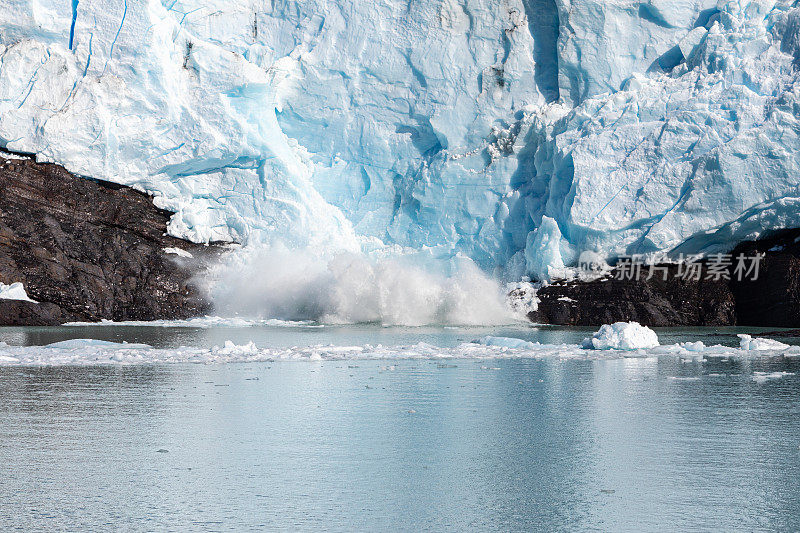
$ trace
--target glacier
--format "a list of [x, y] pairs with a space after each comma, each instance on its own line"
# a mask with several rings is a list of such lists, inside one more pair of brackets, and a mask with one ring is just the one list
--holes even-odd
[[131, 186], [153, 195], [158, 206], [175, 212], [168, 232], [196, 242], [233, 241], [250, 246], [332, 253], [418, 253], [472, 260], [486, 273], [503, 279], [545, 278], [589, 252], [610, 261], [622, 254], [717, 252], [777, 228], [800, 226], [799, 158], [800, 140], [800, 10], [791, 1], [641, 0], [305, 0], [0, 0], [0, 148], [62, 165], [76, 174]]

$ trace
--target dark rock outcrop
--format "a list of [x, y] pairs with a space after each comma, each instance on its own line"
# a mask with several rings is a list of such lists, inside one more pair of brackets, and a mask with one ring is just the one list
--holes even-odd
[[564, 325], [594, 326], [621, 321], [636, 321], [649, 326], [719, 326], [732, 324], [736, 322], [734, 298], [726, 281], [700, 280], [687, 280], [677, 275], [677, 265], [669, 265], [666, 281], [659, 274], [650, 279], [628, 280], [616, 279], [615, 272], [609, 277], [587, 282], [563, 282], [547, 286], [536, 293], [539, 300], [538, 310], [529, 316], [534, 322]]
[[0, 325], [5, 326], [44, 326], [60, 324], [71, 319], [70, 315], [65, 315], [57, 305], [50, 303], [35, 303], [26, 301], [10, 300], [4, 300], [0, 299]]
[[800, 230], [785, 230], [763, 239], [741, 243], [729, 253], [734, 259], [741, 254], [748, 258], [754, 257], [756, 253], [764, 254], [757, 276], [745, 276], [740, 280], [735, 271], [735, 259], [728, 270], [728, 279], [707, 279], [706, 271], [707, 261], [703, 262], [703, 275], [700, 280], [686, 279], [678, 274], [678, 265], [659, 265], [667, 270], [667, 280], [659, 272], [648, 280], [646, 275], [636, 279], [620, 279], [619, 268], [613, 269], [608, 277], [587, 282], [573, 281], [554, 283], [539, 290], [537, 296], [540, 301], [537, 310], [528, 316], [533, 322], [563, 325], [594, 326], [621, 321], [636, 321], [649, 326], [746, 326], [800, 328]]
[[[58, 324], [69, 321], [181, 319], [207, 313], [211, 307], [191, 280], [205, 267], [206, 261], [220, 254], [221, 247], [199, 245], [165, 235], [171, 213], [154, 207], [151, 197], [124, 186], [77, 177], [58, 165], [37, 163], [30, 159], [7, 159], [0, 156], [0, 283], [22, 282], [29, 296], [40, 303], [0, 300], [0, 325], [39, 325]], [[193, 254], [191, 259], [165, 253], [164, 248], [176, 248]]]
[[759, 275], [756, 280], [740, 282], [734, 281], [730, 285], [736, 304], [737, 325], [750, 326], [800, 328], [800, 230], [787, 230], [763, 239], [741, 243], [733, 250], [733, 255], [743, 254], [750, 257], [757, 253], [764, 253], [764, 258], [761, 263]]

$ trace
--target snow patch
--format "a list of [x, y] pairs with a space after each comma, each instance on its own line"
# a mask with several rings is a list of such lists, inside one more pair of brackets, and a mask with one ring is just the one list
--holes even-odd
[[28, 160], [32, 157], [23, 155], [11, 153], [0, 149], [0, 157], [7, 160]]
[[184, 258], [193, 258], [193, 255], [189, 252], [183, 249], [170, 247], [170, 248], [163, 248], [164, 253], [178, 256]]

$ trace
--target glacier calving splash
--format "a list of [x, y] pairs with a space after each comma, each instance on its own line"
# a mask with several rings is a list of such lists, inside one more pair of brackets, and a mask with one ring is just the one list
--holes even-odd
[[285, 0], [0, 0], [0, 148], [33, 154], [83, 175], [130, 185], [155, 195], [158, 206], [175, 211], [169, 232], [196, 241], [227, 241], [331, 252], [369, 252], [393, 247], [469, 257], [486, 271], [510, 279], [547, 276], [548, 270], [574, 264], [581, 251], [592, 251], [610, 259], [624, 253], [718, 251], [774, 228], [800, 225], [798, 158], [800, 122], [800, 10], [787, 1], [641, 0], [311, 0], [300, 2]]

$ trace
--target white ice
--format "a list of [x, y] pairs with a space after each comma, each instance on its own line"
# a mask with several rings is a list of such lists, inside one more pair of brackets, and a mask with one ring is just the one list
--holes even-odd
[[780, 371], [771, 372], [755, 371], [753, 374], [753, 381], [762, 384], [772, 380], [777, 380], [787, 376], [792, 376], [796, 373]]
[[193, 258], [193, 255], [189, 252], [179, 248], [169, 247], [163, 249], [164, 253], [178, 256], [184, 258]]
[[0, 283], [0, 299], [15, 300], [26, 301], [35, 303], [35, 301], [29, 298], [24, 288], [23, 284], [18, 282], [7, 285], [1, 282]]
[[[272, 361], [391, 360], [475, 360], [510, 359], [601, 360], [631, 358], [674, 358], [688, 362], [703, 362], [711, 359], [744, 361], [762, 358], [800, 358], [800, 347], [794, 346], [779, 350], [766, 350], [754, 351], [722, 346], [705, 347], [701, 352], [696, 343], [688, 347], [680, 344], [660, 346], [635, 350], [623, 349], [587, 350], [579, 345], [567, 344], [552, 345], [500, 337], [485, 337], [474, 342], [444, 348], [424, 343], [395, 346], [369, 345], [321, 345], [280, 348], [259, 347], [253, 342], [238, 345], [230, 341], [212, 348], [188, 347], [160, 349], [138, 344], [124, 344], [86, 339], [79, 339], [38, 347], [21, 347], [0, 343], [0, 365], [83, 365], [189, 363], [215, 364]], [[754, 372], [753, 377], [756, 381], [778, 379], [776, 374]], [[793, 375], [783, 372], [780, 377]]]
[[586, 348], [600, 350], [616, 349], [623, 350], [635, 350], [653, 348], [659, 346], [659, 342], [657, 334], [649, 328], [641, 325], [637, 322], [616, 322], [618, 323], [604, 325], [590, 338], [584, 340], [582, 345]]
[[756, 237], [770, 229], [800, 225], [800, 86], [795, 67], [800, 58], [800, 12], [791, 0], [432, 0], [424, 2], [355, 0], [238, 0], [0, 0], [0, 149], [37, 154], [38, 160], [59, 162], [75, 173], [130, 185], [155, 195], [157, 206], [175, 211], [169, 233], [197, 241], [223, 240], [312, 251], [364, 253], [392, 249], [432, 250], [443, 256], [463, 254], [487, 272], [514, 279], [544, 278], [589, 250], [606, 259], [632, 252], [727, 250], [738, 240]]
[[773, 339], [763, 338], [753, 338], [752, 336], [744, 334], [739, 334], [741, 350], [780, 350], [789, 348], [789, 345], [780, 342]]

